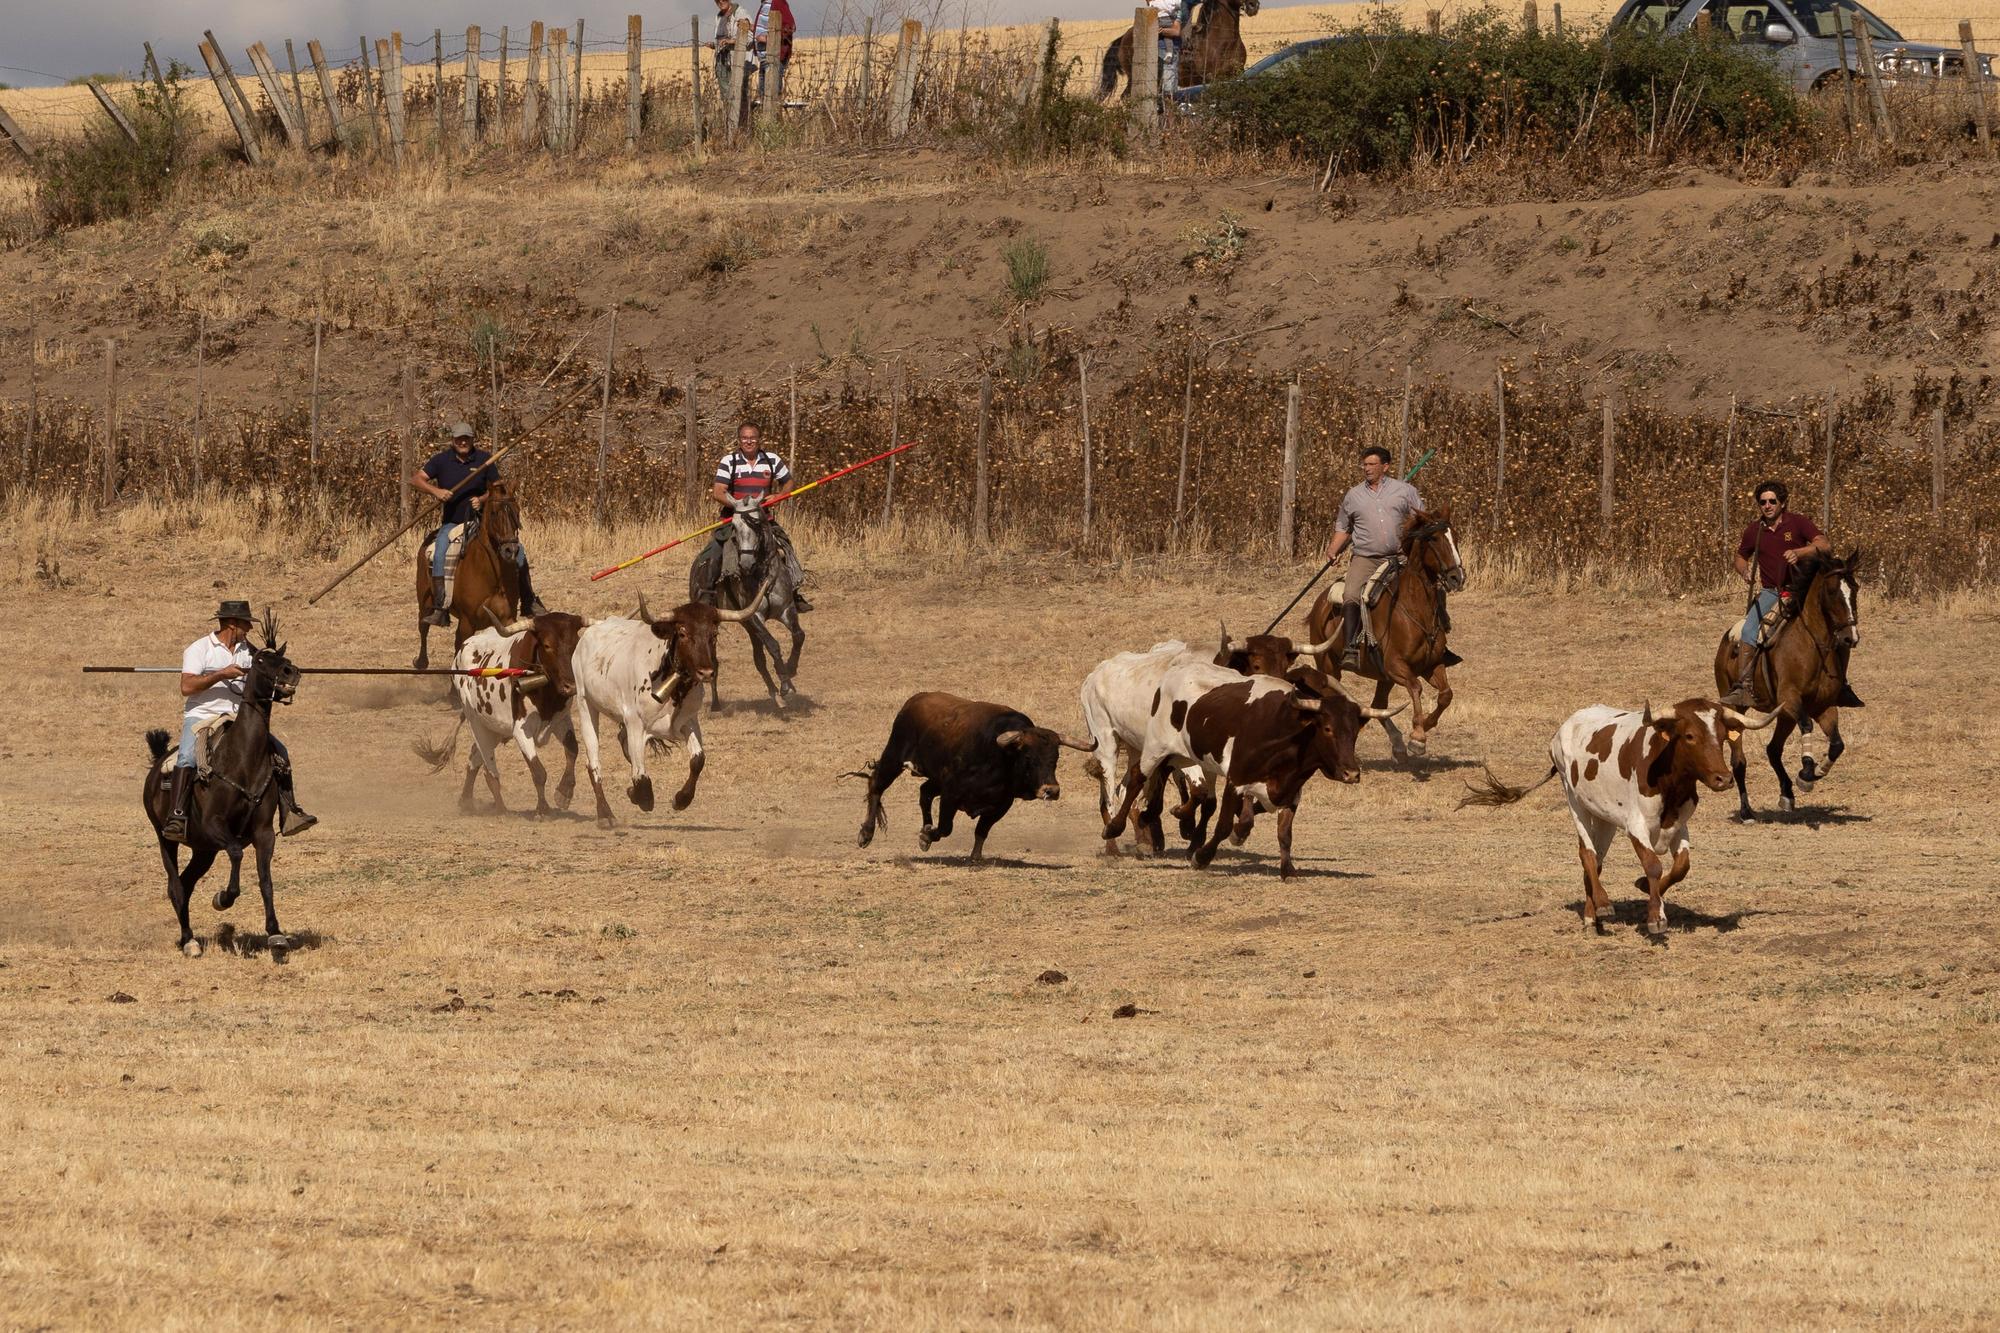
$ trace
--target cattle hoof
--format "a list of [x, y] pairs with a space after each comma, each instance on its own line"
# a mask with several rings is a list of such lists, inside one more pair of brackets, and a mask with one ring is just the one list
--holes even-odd
[[275, 954], [292, 948], [292, 942], [287, 935], [280, 933], [274, 933], [267, 936], [265, 943], [267, 948]]
[[920, 850], [927, 850], [934, 844], [935, 836], [932, 830], [925, 827], [918, 832], [917, 839]]
[[212, 898], [212, 906], [215, 911], [227, 911], [237, 899], [238, 893], [225, 891], [218, 891]]
[[1645, 927], [1647, 933], [1656, 936], [1666, 935], [1668, 927], [1666, 921], [1663, 916], [1660, 920], [1648, 920]]
[[1789, 797], [1780, 797], [1778, 804], [1778, 810], [1782, 813], [1790, 813], [1795, 812], [1795, 802], [1793, 798]]
[[555, 793], [556, 799], [555, 808], [562, 810], [568, 810], [572, 804], [575, 788], [573, 783], [566, 786], [559, 786]]
[[869, 825], [864, 825], [858, 830], [857, 841], [857, 846], [861, 848], [867, 848], [872, 841], [874, 830]]
[[653, 785], [649, 777], [629, 786], [627, 792], [628, 798], [640, 811], [649, 812], [653, 810], [655, 802]]
[[199, 940], [190, 939], [181, 946], [181, 950], [187, 958], [199, 958], [202, 953], [202, 946]]
[[1419, 758], [1426, 757], [1428, 752], [1427, 741], [1413, 738], [1407, 741], [1401, 758]]
[[696, 792], [692, 790], [683, 790], [676, 793], [672, 802], [672, 807], [675, 812], [683, 811], [691, 804]]

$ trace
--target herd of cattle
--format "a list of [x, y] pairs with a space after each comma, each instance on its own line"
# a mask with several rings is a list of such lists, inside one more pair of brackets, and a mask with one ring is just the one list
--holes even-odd
[[[1087, 752], [1086, 770], [1097, 782], [1105, 852], [1115, 853], [1129, 823], [1138, 855], [1163, 851], [1167, 786], [1175, 787], [1174, 815], [1194, 866], [1207, 866], [1225, 835], [1242, 844], [1259, 812], [1275, 812], [1282, 874], [1293, 876], [1292, 829], [1302, 791], [1315, 773], [1345, 785], [1360, 782], [1356, 740], [1364, 722], [1377, 719], [1402, 751], [1393, 708], [1360, 706], [1341, 688], [1333, 642], [1299, 644], [1279, 634], [1233, 639], [1225, 627], [1213, 651], [1174, 641], [1111, 657], [1087, 675], [1080, 695], [1088, 736], [1079, 739], [1039, 725], [1018, 709], [932, 692], [914, 694], [898, 712], [879, 758], [851, 776], [866, 779], [862, 847], [886, 824], [882, 797], [906, 770], [920, 781], [920, 848], [950, 836], [958, 813], [974, 820], [971, 858], [979, 860], [990, 831], [1016, 801], [1058, 798], [1057, 759], [1062, 747]], [[553, 736], [563, 744], [567, 763], [555, 795], [565, 805], [573, 793], [580, 740], [601, 826], [611, 826], [597, 739], [599, 717], [615, 720], [630, 769], [627, 797], [643, 812], [655, 806], [646, 758], [654, 740], [686, 748], [689, 771], [672, 804], [682, 810], [694, 799], [704, 760], [700, 718], [715, 671], [720, 626], [750, 615], [691, 602], [654, 617], [642, 602], [634, 618], [544, 614], [473, 634], [457, 652], [457, 667], [523, 667], [521, 679], [455, 677], [459, 724], [472, 734], [460, 804], [470, 810], [479, 772], [501, 807], [496, 751], [511, 738], [534, 778], [538, 814], [550, 809], [541, 749]], [[1585, 883], [1585, 921], [1597, 927], [1610, 904], [1599, 878], [1602, 860], [1619, 832], [1628, 836], [1647, 874], [1649, 932], [1665, 930], [1662, 894], [1688, 873], [1687, 826], [1697, 787], [1726, 788], [1743, 735], [1772, 719], [1692, 699], [1659, 716], [1594, 707], [1575, 714], [1551, 741], [1549, 778], [1562, 777], [1577, 829]], [[1508, 804], [1533, 789], [1504, 787], [1490, 776], [1466, 804]], [[436, 772], [456, 750], [456, 729], [447, 745], [416, 747]]]

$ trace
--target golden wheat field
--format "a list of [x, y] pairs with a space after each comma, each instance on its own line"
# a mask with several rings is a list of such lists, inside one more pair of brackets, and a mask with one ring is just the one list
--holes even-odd
[[[701, 794], [684, 815], [636, 813], [608, 772], [619, 825], [456, 811], [458, 772], [428, 776], [410, 745], [449, 726], [428, 682], [308, 680], [280, 721], [321, 827], [279, 849], [278, 913], [302, 946], [279, 962], [260, 950], [255, 892], [221, 918], [196, 894], [203, 959], [179, 955], [155, 849], [137, 805], [145, 727], [168, 724], [178, 704], [162, 679], [80, 677], [84, 662], [170, 662], [226, 594], [275, 605], [294, 659], [312, 665], [407, 662], [413, 638], [403, 549], [309, 611], [301, 603], [332, 569], [224, 506], [199, 539], [141, 522], [54, 521], [14, 509], [0, 541], [0, 610], [29, 649], [17, 692], [35, 701], [0, 744], [0, 819], [13, 889], [0, 934], [1, 1322], [10, 1327], [367, 1326], [1391, 1327], [1988, 1326], [2000, 1319], [1990, 1246], [2000, 1145], [1989, 1095], [2000, 1030], [1989, 881], [1996, 855], [1991, 684], [2000, 616], [1989, 594], [1897, 603], [1864, 596], [1847, 756], [1793, 819], [1740, 828], [1707, 802], [1663, 945], [1640, 936], [1630, 860], [1613, 860], [1618, 927], [1586, 937], [1568, 818], [1548, 791], [1509, 811], [1453, 812], [1472, 764], [1532, 777], [1554, 725], [1575, 706], [1706, 693], [1713, 639], [1737, 603], [1727, 589], [1673, 598], [1636, 582], [1555, 598], [1466, 545], [1474, 582], [1454, 603], [1457, 699], [1420, 770], [1395, 767], [1373, 734], [1360, 787], [1310, 786], [1297, 830], [1302, 877], [1280, 881], [1268, 826], [1208, 870], [1098, 857], [1094, 800], [1070, 755], [1060, 803], [1016, 808], [969, 867], [965, 835], [919, 854], [914, 791], [892, 789], [889, 829], [859, 851], [860, 787], [835, 777], [873, 757], [901, 698], [922, 687], [1006, 700], [1074, 731], [1080, 677], [1109, 652], [1264, 623], [1308, 568], [1235, 561], [1074, 563], [912, 531], [845, 545], [799, 518], [818, 592], [794, 708], [762, 704], [741, 641], [727, 641]], [[597, 614], [676, 599], [679, 552], [603, 586], [579, 572], [652, 543], [652, 531], [529, 530], [548, 601]], [[501, 765], [510, 801], [529, 795], [517, 756]]]

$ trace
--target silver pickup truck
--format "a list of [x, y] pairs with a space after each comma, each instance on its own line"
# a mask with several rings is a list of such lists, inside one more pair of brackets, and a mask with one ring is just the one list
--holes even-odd
[[[1848, 25], [1867, 27], [1880, 75], [1889, 80], [1959, 75], [1964, 62], [1961, 48], [1906, 40], [1884, 21], [1858, 5], [1830, 0], [1626, 0], [1608, 25], [1613, 30], [1629, 26], [1652, 32], [1679, 33], [1695, 27], [1698, 14], [1708, 13], [1711, 33], [1757, 51], [1771, 61], [1800, 92], [1817, 89], [1838, 77], [1843, 65], [1835, 9], [1845, 9]], [[1863, 67], [1852, 37], [1847, 40], [1845, 67], [1858, 75]], [[1978, 55], [1978, 69], [1983, 78], [1994, 79], [1993, 56]]]

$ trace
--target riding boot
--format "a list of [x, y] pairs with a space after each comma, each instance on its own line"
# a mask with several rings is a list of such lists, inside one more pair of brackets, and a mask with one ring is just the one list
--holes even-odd
[[1343, 619], [1345, 647], [1342, 660], [1342, 669], [1346, 671], [1359, 670], [1362, 664], [1364, 637], [1362, 623], [1363, 609], [1357, 602], [1343, 602]]
[[1754, 674], [1763, 649], [1761, 644], [1751, 649], [1732, 690], [1717, 701], [1724, 706], [1740, 710], [1754, 707], [1755, 701]]
[[519, 565], [520, 587], [520, 601], [522, 613], [528, 616], [537, 616], [549, 614], [546, 607], [533, 591], [529, 566], [525, 560]]
[[161, 836], [170, 841], [188, 843], [187, 827], [195, 775], [194, 767], [176, 767], [171, 778], [168, 816], [161, 829]]
[[293, 775], [289, 768], [280, 767], [275, 774], [275, 783], [277, 788], [280, 808], [280, 831], [282, 836], [292, 836], [303, 832], [312, 827], [318, 822], [316, 816], [304, 811], [298, 804], [295, 793]]
[[433, 593], [433, 610], [423, 618], [424, 623], [438, 627], [449, 627], [452, 623], [450, 609], [450, 597], [447, 587], [447, 581], [444, 577], [433, 575], [432, 581]]
[[788, 550], [787, 559], [793, 584], [793, 606], [800, 613], [808, 612], [814, 609], [802, 590], [803, 571], [795, 554]]

